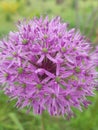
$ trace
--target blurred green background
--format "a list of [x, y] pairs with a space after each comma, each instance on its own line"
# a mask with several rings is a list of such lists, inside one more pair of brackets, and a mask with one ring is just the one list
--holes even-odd
[[[25, 18], [32, 18], [35, 16], [40, 17], [40, 15], [45, 17], [47, 14], [50, 18], [50, 19], [54, 17], [55, 16], [60, 16], [63, 20], [65, 22], [69, 23], [69, 28], [76, 27], [74, 28], [79, 28], [83, 35], [87, 35], [86, 36], [92, 43], [95, 47], [98, 43], [98, 0], [0, 0], [0, 38], [4, 37], [10, 31], [16, 30], [15, 25], [17, 21]], [[10, 103], [9, 104], [8, 99], [1, 91], [0, 94], [0, 130], [98, 130], [98, 92], [96, 92], [96, 96], [92, 98], [91, 99], [93, 103], [92, 104], [88, 109], [84, 109], [82, 113], [77, 110], [75, 110], [76, 116], [70, 120], [67, 120], [61, 117], [51, 117], [47, 114], [49, 113], [44, 113], [44, 116], [43, 121], [41, 116], [34, 116], [32, 112], [28, 114], [26, 114], [26, 110], [19, 110], [14, 107], [15, 106], [15, 102], [14, 101]]]

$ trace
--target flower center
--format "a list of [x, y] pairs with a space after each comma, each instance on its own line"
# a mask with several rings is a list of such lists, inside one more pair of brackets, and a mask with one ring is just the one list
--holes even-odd
[[62, 52], [66, 52], [66, 48], [64, 47], [61, 48]]
[[67, 99], [65, 100], [70, 100], [71, 98], [72, 97], [68, 94], [65, 98]]
[[51, 95], [51, 98], [56, 98], [56, 96], [53, 92]]
[[44, 37], [46, 39], [49, 37], [45, 34]]
[[23, 88], [26, 88], [26, 84], [24, 82], [22, 85]]
[[8, 73], [5, 73], [4, 76], [6, 79], [8, 77]]
[[40, 88], [41, 90], [42, 86], [41, 84], [37, 84], [36, 86], [39, 90]]
[[55, 80], [57, 81], [55, 82], [60, 82], [60, 78], [61, 79], [58, 75]]
[[[55, 75], [56, 73], [56, 64], [51, 61], [47, 58], [45, 58], [42, 62], [42, 64], [38, 66], [38, 68], [42, 68]], [[38, 75], [39, 79], [42, 80], [46, 78], [48, 76], [45, 74], [41, 74], [43, 75]]]
[[80, 73], [80, 71], [81, 71], [79, 67], [76, 67], [75, 69], [76, 73]]
[[23, 73], [23, 69], [24, 68], [20, 67], [17, 69], [19, 74], [22, 74]]
[[27, 44], [28, 42], [27, 38], [26, 40], [25, 38], [22, 42], [23, 44]]
[[42, 50], [45, 54], [46, 52], [47, 54], [48, 50], [47, 48], [43, 48]]
[[13, 56], [17, 56], [17, 53], [15, 52], [13, 52]]

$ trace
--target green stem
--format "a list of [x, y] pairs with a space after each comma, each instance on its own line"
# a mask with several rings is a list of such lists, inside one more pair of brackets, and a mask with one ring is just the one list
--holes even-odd
[[42, 113], [41, 117], [42, 129], [43, 130], [45, 130], [45, 126], [44, 117], [44, 113]]

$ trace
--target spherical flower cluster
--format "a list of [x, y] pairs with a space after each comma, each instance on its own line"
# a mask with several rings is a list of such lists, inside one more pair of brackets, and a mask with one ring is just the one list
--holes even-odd
[[90, 43], [82, 36], [81, 36], [80, 32], [73, 29], [68, 30], [68, 24], [62, 22], [59, 17], [54, 18], [50, 21], [47, 16], [44, 20], [41, 16], [39, 19], [35, 18], [29, 21], [25, 20], [17, 24], [18, 30], [15, 32], [10, 32], [7, 38], [3, 39], [0, 43], [0, 83], [2, 84], [4, 92], [12, 99], [17, 99], [16, 107], [21, 108], [27, 107], [25, 108], [32, 110], [34, 114], [42, 114], [43, 111], [47, 110], [50, 115], [63, 115], [72, 116], [74, 107], [82, 111], [82, 106], [87, 107], [90, 103], [86, 97], [94, 95], [94, 90], [96, 86], [96, 80], [97, 74], [95, 68], [95, 61], [96, 53], [92, 49]]

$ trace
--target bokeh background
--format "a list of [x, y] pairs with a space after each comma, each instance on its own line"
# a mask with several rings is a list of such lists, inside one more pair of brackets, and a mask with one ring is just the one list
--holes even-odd
[[[7, 35], [9, 31], [13, 31], [16, 30], [15, 24], [16, 24], [18, 20], [21, 20], [25, 18], [32, 18], [35, 16], [39, 17], [42, 16], [44, 17], [48, 15], [50, 19], [54, 17], [55, 16], [60, 16], [63, 20], [65, 22], [69, 23], [69, 28], [75, 27], [75, 28], [79, 29], [82, 33], [84, 35], [92, 42], [93, 46], [96, 46], [98, 43], [98, 0], [0, 0], [0, 39]], [[92, 105], [87, 109], [83, 109], [83, 112], [79, 112], [78, 110], [75, 110], [76, 116], [73, 118], [69, 120], [65, 119], [61, 117], [50, 117], [47, 112], [45, 113], [44, 114], [44, 119], [40, 116], [34, 116], [31, 110], [30, 114], [26, 114], [26, 110], [19, 110], [15, 108], [15, 101], [11, 102], [9, 102], [7, 97], [1, 92], [0, 93], [0, 130], [98, 130], [98, 93], [97, 91], [95, 97], [91, 97], [92, 103]]]

